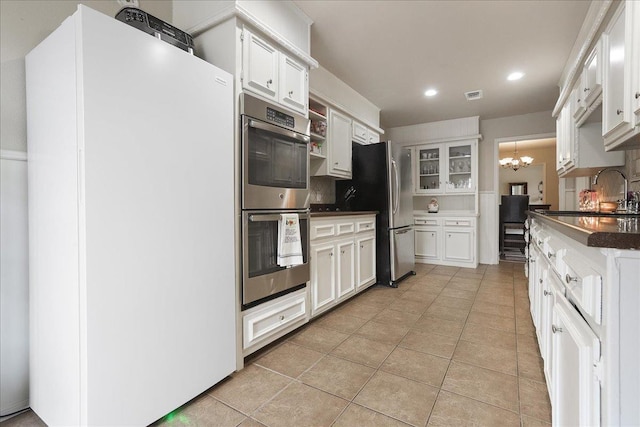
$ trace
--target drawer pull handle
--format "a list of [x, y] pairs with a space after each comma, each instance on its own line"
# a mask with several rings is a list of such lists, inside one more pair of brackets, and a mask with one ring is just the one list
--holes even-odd
[[535, 263], [535, 259], [530, 258], [529, 261], [531, 263]]
[[270, 79], [266, 82], [268, 88], [273, 82], [273, 81], [274, 80]]
[[552, 325], [552, 331], [555, 335], [555, 333], [559, 333], [563, 332], [563, 329], [555, 326], [556, 325]]
[[289, 91], [289, 97], [292, 98], [293, 96], [293, 91]]
[[637, 99], [640, 98], [640, 92], [636, 92], [634, 96], [636, 100]]
[[549, 259], [550, 259], [556, 256], [556, 254], [550, 252], [549, 251], [547, 255]]
[[540, 247], [542, 244], [542, 240], [539, 240], [538, 238], [537, 243]]
[[285, 316], [284, 315], [280, 315], [279, 318], [280, 322], [281, 321], [285, 319]]
[[539, 280], [540, 285], [541, 284], [543, 283], [543, 279], [541, 277]]
[[591, 89], [589, 88], [584, 88], [584, 91], [585, 93], [589, 91]]
[[621, 115], [623, 112], [623, 110], [617, 109], [616, 112], [617, 115]]
[[577, 282], [578, 280], [578, 278], [577, 277], [573, 277], [571, 276], [567, 273], [565, 276], [565, 281], [568, 285], [571, 282]]
[[543, 293], [544, 296], [550, 296], [551, 294], [552, 293], [546, 290], [544, 290]]

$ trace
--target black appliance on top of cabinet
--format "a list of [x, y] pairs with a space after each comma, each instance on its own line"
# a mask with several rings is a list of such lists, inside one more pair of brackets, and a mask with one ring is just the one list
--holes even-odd
[[352, 179], [336, 182], [336, 203], [342, 204], [345, 210], [356, 211], [378, 211], [376, 218], [377, 279], [379, 284], [397, 287], [399, 281], [415, 273], [413, 218], [413, 203], [411, 169], [411, 154], [410, 150], [387, 141], [368, 145], [352, 144]]

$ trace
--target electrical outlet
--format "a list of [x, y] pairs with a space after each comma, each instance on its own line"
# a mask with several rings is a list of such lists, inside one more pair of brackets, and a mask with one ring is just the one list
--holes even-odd
[[139, 1], [137, 0], [117, 0], [117, 2], [120, 6], [125, 7], [130, 7], [139, 8]]

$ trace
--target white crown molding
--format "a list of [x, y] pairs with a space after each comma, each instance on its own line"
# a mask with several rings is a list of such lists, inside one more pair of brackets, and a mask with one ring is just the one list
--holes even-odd
[[308, 54], [293, 44], [279, 33], [272, 29], [252, 14], [246, 8], [235, 2], [217, 14], [208, 18], [192, 27], [186, 31], [195, 37], [207, 30], [231, 18], [236, 17], [251, 25], [267, 36], [311, 68], [318, 68], [319, 62], [313, 58]]

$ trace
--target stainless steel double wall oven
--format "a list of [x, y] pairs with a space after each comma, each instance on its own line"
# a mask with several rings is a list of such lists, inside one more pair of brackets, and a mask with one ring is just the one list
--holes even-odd
[[[242, 269], [243, 273], [242, 288], [242, 304], [245, 309], [305, 286], [309, 276], [309, 120], [303, 116], [286, 111], [279, 107], [245, 93], [240, 95], [241, 116], [242, 182]], [[277, 264], [278, 224], [282, 213], [295, 213], [299, 215], [303, 260], [303, 264], [284, 268]]]

